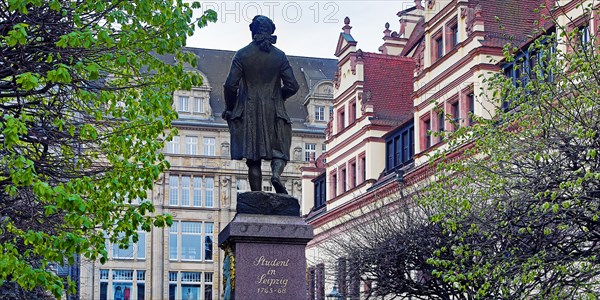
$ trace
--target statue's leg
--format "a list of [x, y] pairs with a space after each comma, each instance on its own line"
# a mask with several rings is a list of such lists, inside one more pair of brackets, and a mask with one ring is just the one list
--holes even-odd
[[259, 160], [246, 160], [246, 163], [248, 167], [248, 178], [251, 190], [252, 191], [261, 191], [262, 189], [262, 182], [261, 161]]
[[272, 174], [271, 181], [277, 193], [284, 194], [288, 194], [288, 193], [284, 185], [282, 184], [281, 179], [281, 175], [286, 165], [286, 161], [282, 159], [277, 158], [273, 158], [271, 162]]

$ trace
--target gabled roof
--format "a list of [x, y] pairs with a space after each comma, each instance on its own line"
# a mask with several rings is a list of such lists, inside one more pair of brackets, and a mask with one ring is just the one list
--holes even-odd
[[424, 19], [420, 18], [411, 33], [410, 37], [409, 37], [406, 45], [403, 49], [401, 54], [399, 55], [403, 56], [407, 56], [422, 40], [424, 36]]
[[357, 45], [357, 41], [348, 33], [341, 32], [339, 36], [338, 41], [334, 55], [339, 56], [344, 49], [349, 45], [351, 46], [355, 46]]
[[[337, 68], [337, 60], [333, 59], [309, 57], [287, 56], [300, 87], [298, 92], [287, 100], [285, 105], [288, 113], [293, 122], [293, 127], [296, 128], [302, 127], [307, 116], [307, 112], [306, 108], [303, 104], [305, 98], [314, 82], [307, 82], [306, 78], [301, 70], [314, 76], [330, 79], [331, 80]], [[215, 122], [222, 122], [220, 115], [224, 109], [223, 85], [228, 74], [235, 51], [195, 48], [188, 48], [184, 50], [194, 53], [198, 58], [198, 64], [197, 69], [206, 75], [208, 81], [212, 89], [210, 93], [210, 103], [215, 120]]]
[[371, 121], [374, 123], [381, 123], [381, 125], [397, 126], [413, 116], [413, 102], [411, 96], [413, 89], [413, 73], [415, 66], [415, 62], [411, 58], [364, 52], [362, 55], [364, 66], [364, 79], [363, 90], [367, 96], [364, 96], [367, 105], [372, 105], [376, 117]]
[[[500, 47], [512, 40], [518, 43], [528, 40], [533, 33], [533, 29], [539, 26], [534, 23], [541, 21], [541, 13], [533, 11], [539, 9], [541, 5], [553, 1], [543, 0], [470, 0], [468, 3], [469, 8], [475, 8], [480, 7], [485, 26], [486, 36], [483, 42], [484, 46], [495, 46]], [[543, 10], [548, 14], [546, 9]]]

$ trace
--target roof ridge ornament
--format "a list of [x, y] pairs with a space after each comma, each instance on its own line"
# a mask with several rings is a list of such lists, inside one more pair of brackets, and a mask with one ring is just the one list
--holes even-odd
[[350, 34], [350, 29], [351, 31], [352, 26], [348, 25], [350, 24], [350, 19], [347, 15], [344, 20], [344, 24], [345, 24], [342, 28], [345, 34]]

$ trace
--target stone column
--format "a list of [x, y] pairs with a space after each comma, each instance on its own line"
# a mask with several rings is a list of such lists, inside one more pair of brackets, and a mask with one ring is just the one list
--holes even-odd
[[237, 204], [237, 213], [233, 220], [219, 233], [219, 245], [225, 252], [223, 267], [225, 291], [224, 296], [225, 300], [233, 299], [237, 300], [274, 299], [307, 299], [305, 246], [313, 237], [312, 227], [304, 222], [300, 215], [300, 208], [298, 200], [288, 195], [259, 192], [249, 192], [238, 195]]

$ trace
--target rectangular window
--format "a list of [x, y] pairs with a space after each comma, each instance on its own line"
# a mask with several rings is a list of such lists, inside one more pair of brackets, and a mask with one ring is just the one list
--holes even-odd
[[389, 171], [390, 170], [394, 168], [394, 147], [393, 140], [391, 140], [386, 143], [387, 161], [386, 167]]
[[204, 275], [204, 296], [203, 300], [211, 300], [213, 299], [212, 294], [213, 276], [213, 273], [209, 272], [205, 272]]
[[424, 124], [425, 146], [426, 149], [430, 147], [431, 147], [431, 120], [429, 119], [427, 120], [425, 120], [423, 124]]
[[[110, 258], [115, 259], [139, 259], [141, 260], [146, 258], [146, 232], [142, 230], [138, 230], [137, 233], [138, 238], [137, 242], [133, 242], [133, 237], [130, 237], [126, 245], [121, 245], [118, 243], [110, 243], [107, 237], [107, 247], [109, 251]], [[122, 239], [125, 235], [123, 233], [119, 233], [118, 239]]]
[[356, 120], [356, 101], [354, 101], [350, 104], [349, 119], [349, 124], [351, 124], [355, 122]]
[[474, 120], [473, 121], [473, 117], [475, 113], [475, 97], [473, 93], [472, 92], [468, 94], [467, 95], [468, 112], [469, 116], [469, 125], [473, 124]]
[[176, 260], [178, 259], [179, 237], [179, 229], [180, 223], [178, 222], [173, 222], [172, 226], [170, 227], [169, 234], [169, 259], [172, 260]]
[[329, 120], [331, 120], [333, 118], [334, 114], [334, 108], [335, 107], [331, 106], [329, 108]]
[[356, 162], [354, 161], [353, 160], [350, 164], [350, 187], [353, 188], [357, 185], [357, 175]]
[[323, 106], [315, 106], [315, 120], [318, 121], [324, 121], [325, 119], [325, 107]]
[[331, 187], [331, 191], [332, 197], [336, 197], [337, 195], [337, 183], [338, 185], [337, 178], [337, 174], [332, 174], [331, 177], [330, 183]]
[[436, 58], [439, 59], [442, 57], [443, 57], [443, 40], [441, 36], [440, 37], [435, 39], [436, 49]]
[[215, 152], [216, 138], [212, 137], [204, 137], [204, 151], [203, 153], [204, 155], [213, 156], [215, 155]]
[[213, 207], [214, 205], [214, 178], [210, 177], [206, 177], [205, 180], [205, 207]]
[[189, 97], [185, 96], [179, 96], [178, 99], [179, 100], [178, 111], [183, 112], [189, 112]]
[[386, 171], [390, 172], [402, 166], [408, 162], [412, 160], [413, 155], [411, 147], [414, 147], [413, 134], [414, 136], [414, 127], [412, 123], [407, 126], [391, 135], [386, 138], [386, 154], [388, 158], [388, 162], [386, 165]]
[[402, 142], [402, 156], [401, 160], [403, 164], [411, 159], [410, 147], [410, 143], [411, 144], [409, 131], [406, 131], [402, 133], [402, 138], [401, 136]]
[[179, 222], [174, 222], [170, 228], [169, 239], [169, 259], [176, 261], [212, 261], [213, 257], [213, 222], [191, 222], [181, 221]]
[[190, 176], [181, 176], [180, 180], [181, 184], [181, 206], [189, 206], [190, 204], [190, 189], [191, 185]]
[[[445, 115], [443, 111], [442, 111], [438, 113], [438, 120], [439, 132], [444, 132], [445, 128]], [[441, 136], [440, 139], [442, 138]]]
[[315, 179], [314, 182], [314, 209], [322, 207], [326, 204], [326, 191], [325, 175], [323, 174]]
[[196, 207], [201, 207], [202, 205], [202, 191], [203, 183], [202, 185], [203, 178], [201, 177], [194, 177], [193, 180], [193, 201], [192, 205]]
[[188, 137], [190, 136], [186, 137], [186, 152], [184, 153], [191, 155], [195, 155], [197, 154], [197, 150], [198, 138], [196, 137]]
[[179, 204], [179, 177], [176, 175], [170, 175], [169, 180], [169, 205], [174, 206], [180, 205]]
[[591, 42], [591, 40], [590, 27], [588, 23], [577, 28], [578, 32], [577, 33], [578, 38], [578, 42], [581, 47], [581, 49], [585, 50], [589, 48], [588, 46]]
[[312, 143], [305, 143], [305, 154], [304, 161], [309, 162], [309, 161], [313, 161], [315, 159], [316, 151], [316, 144]]
[[410, 146], [409, 150], [410, 152], [409, 158], [410, 156], [411, 160], [415, 153], [415, 147], [414, 142], [415, 144], [414, 131], [414, 127], [411, 127], [409, 130], [409, 136]]
[[359, 163], [360, 163], [359, 167], [361, 176], [361, 183], [365, 181], [366, 181], [366, 158], [367, 157], [363, 156], [359, 158]]
[[455, 23], [451, 25], [450, 26], [449, 30], [450, 36], [450, 40], [449, 38], [450, 44], [450, 49], [454, 49], [458, 44], [458, 25], [459, 24]]
[[181, 222], [181, 242], [180, 259], [183, 260], [200, 261], [202, 252], [201, 246], [202, 244], [202, 233], [201, 229], [202, 223], [198, 222]]
[[343, 130], [344, 129], [346, 125], [345, 124], [345, 111], [342, 109], [338, 111], [338, 132]]
[[453, 119], [452, 118], [453, 125], [455, 130], [459, 128], [460, 126], [460, 122], [459, 124], [460, 118], [460, 114], [459, 101], [457, 101], [451, 104], [451, 111]]
[[201, 97], [194, 97], [194, 112], [197, 113], [204, 113], [204, 99]]
[[101, 269], [100, 272], [100, 300], [145, 300], [145, 270], [123, 270]]
[[180, 141], [179, 136], [173, 136], [171, 141], [167, 142], [167, 153], [174, 154], [179, 154], [179, 147]]
[[213, 276], [213, 272], [186, 272], [182, 271], [180, 272], [172, 271], [168, 273], [169, 285], [169, 300], [212, 300], [213, 298], [212, 294]]
[[214, 178], [200, 176], [183, 176], [171, 175], [169, 179], [169, 205], [174, 206], [181, 206], [206, 207], [213, 207], [214, 189]]
[[136, 258], [139, 259], [145, 259], [146, 257], [146, 233], [147, 232], [140, 230], [136, 233], [138, 233], [138, 240], [135, 244], [136, 249]]
[[399, 135], [397, 136], [395, 136], [393, 140], [394, 144], [394, 167], [401, 165], [402, 161], [402, 143], [401, 136]]
[[205, 261], [212, 261], [213, 259], [213, 232], [214, 228], [213, 223], [205, 222], [204, 225], [204, 255], [203, 257]]
[[342, 189], [341, 187], [342, 193], [343, 193], [347, 191], [347, 172], [345, 167], [344, 166], [341, 170], [340, 174], [342, 182], [341, 180]]
[[442, 57], [444, 53], [443, 40], [443, 34], [442, 29], [440, 29], [434, 34], [432, 34], [431, 39], [431, 45], [432, 43], [431, 51], [432, 61], [434, 62]]

